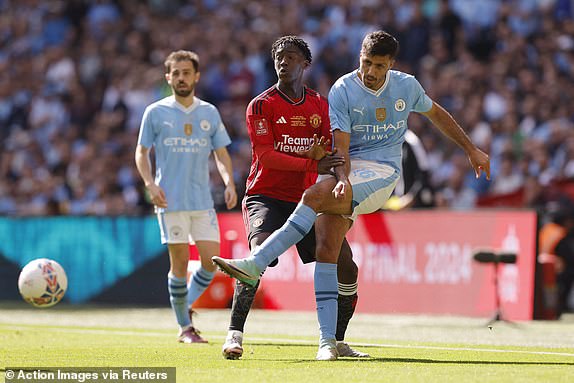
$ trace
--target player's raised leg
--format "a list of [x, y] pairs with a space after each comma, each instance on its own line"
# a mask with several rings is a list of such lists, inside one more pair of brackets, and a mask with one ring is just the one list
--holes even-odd
[[213, 261], [221, 270], [244, 283], [253, 286], [257, 283], [261, 274], [269, 264], [275, 260], [289, 248], [300, 241], [312, 228], [318, 213], [325, 212], [336, 214], [351, 214], [352, 193], [348, 193], [344, 198], [335, 199], [331, 192], [336, 183], [335, 178], [330, 177], [312, 186], [305, 191], [301, 201], [283, 226], [266, 239], [261, 246], [257, 247], [249, 257], [237, 260], [227, 260], [214, 256]]
[[227, 260], [217, 257], [213, 257], [213, 262], [224, 272], [246, 284], [253, 286], [257, 284], [261, 274], [266, 268], [270, 264], [289, 248], [300, 241], [312, 228], [316, 218], [316, 212], [310, 207], [302, 203], [300, 203], [282, 227], [274, 232], [263, 244], [255, 249], [250, 257], [237, 260]]

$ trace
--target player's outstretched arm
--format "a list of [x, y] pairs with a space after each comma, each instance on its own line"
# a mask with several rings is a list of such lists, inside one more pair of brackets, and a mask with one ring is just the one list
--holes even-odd
[[489, 156], [473, 144], [468, 136], [452, 116], [441, 106], [437, 103], [433, 101], [433, 105], [429, 111], [421, 113], [424, 115], [444, 134], [452, 140], [465, 151], [474, 170], [477, 178], [479, 177], [484, 170], [487, 179], [490, 180], [490, 163]]
[[150, 149], [141, 145], [136, 146], [135, 158], [136, 166], [145, 186], [148, 190], [150, 197], [152, 203], [161, 208], [167, 208], [167, 201], [165, 193], [161, 187], [156, 184], [152, 175], [150, 158], [149, 157], [149, 153]]
[[226, 187], [224, 193], [224, 197], [227, 209], [231, 209], [236, 206], [237, 202], [237, 196], [233, 177], [232, 162], [228, 152], [225, 147], [221, 147], [214, 150], [214, 155], [217, 167], [219, 172]]

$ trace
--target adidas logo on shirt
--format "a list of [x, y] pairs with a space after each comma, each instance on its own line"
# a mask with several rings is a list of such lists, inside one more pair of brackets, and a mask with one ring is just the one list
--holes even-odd
[[282, 116], [275, 122], [278, 124], [286, 124], [287, 122], [284, 116]]

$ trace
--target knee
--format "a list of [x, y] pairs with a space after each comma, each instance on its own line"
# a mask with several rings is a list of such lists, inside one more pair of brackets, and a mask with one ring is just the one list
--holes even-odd
[[170, 271], [175, 277], [176, 277], [180, 278], [186, 276], [187, 276], [187, 264], [188, 266], [187, 260], [188, 259], [184, 260], [178, 258], [174, 258], [171, 260]]
[[304, 192], [302, 198], [302, 203], [316, 211], [319, 211], [321, 206], [322, 200], [322, 195], [316, 188], [312, 187], [311, 187]]

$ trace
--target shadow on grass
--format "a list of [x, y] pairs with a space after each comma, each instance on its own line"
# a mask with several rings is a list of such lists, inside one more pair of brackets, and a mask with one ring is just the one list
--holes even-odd
[[[375, 362], [384, 363], [413, 363], [436, 364], [449, 364], [472, 365], [550, 365], [557, 366], [561, 365], [568, 366], [574, 366], [574, 362], [550, 361], [507, 361], [485, 360], [446, 360], [422, 358], [398, 358], [380, 357], [358, 358], [351, 358], [341, 357], [336, 362], [371, 363]], [[255, 342], [250, 342], [250, 344], [264, 346], [287, 347], [302, 347], [316, 349], [315, 345], [291, 343], [277, 343]], [[313, 358], [308, 359], [256, 359], [259, 361], [267, 361], [293, 363], [321, 362]], [[361, 349], [366, 348], [381, 348], [376, 346], [361, 346]]]
[[[258, 341], [249, 341], [248, 343], [249, 345], [266, 346], [289, 347], [307, 347], [316, 348], [317, 346], [316, 341], [311, 341], [308, 343], [296, 343], [296, 341], [293, 343], [280, 343], [276, 342]], [[378, 349], [383, 347], [374, 345], [368, 345], [358, 344], [357, 347], [362, 349], [365, 348], [369, 348]]]
[[[419, 363], [426, 364], [446, 364], [469, 365], [535, 365], [542, 366], [546, 365], [551, 366], [558, 366], [562, 365], [569, 366], [574, 366], [574, 362], [562, 362], [510, 361], [477, 360], [443, 360], [420, 358], [387, 358], [372, 357], [368, 358], [339, 358], [335, 363], [347, 362], [358, 363], [410, 363], [415, 364]], [[288, 359], [257, 359], [257, 361], [283, 362], [296, 364], [313, 362], [322, 363], [324, 362], [313, 359], [298, 359], [294, 360]]]

